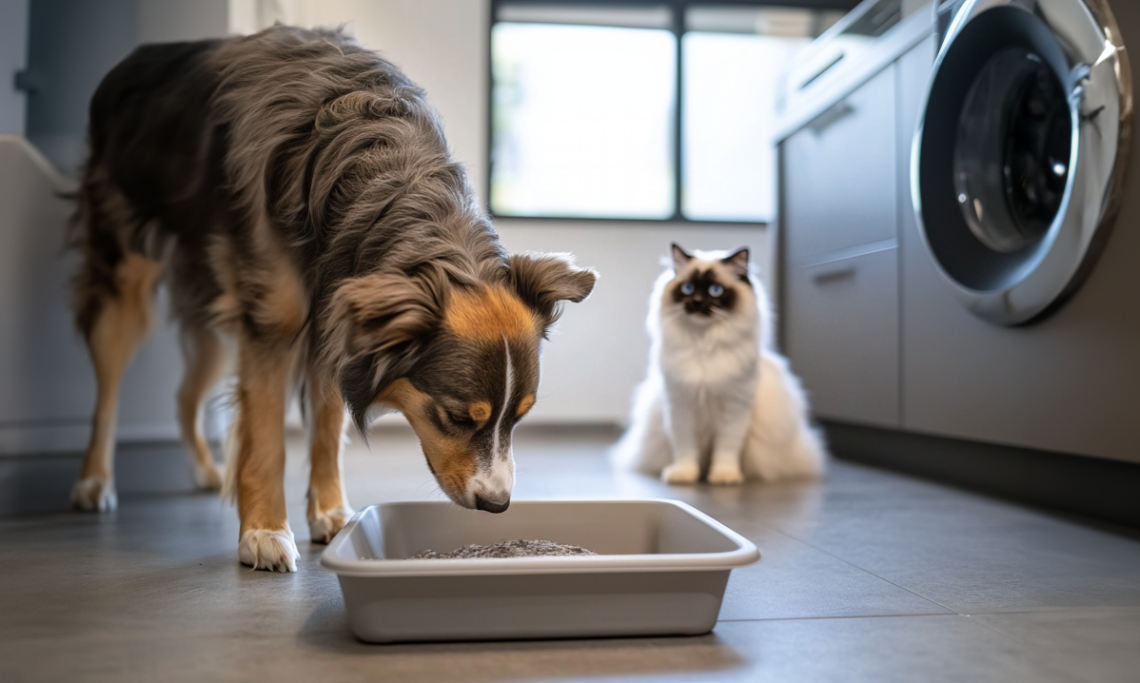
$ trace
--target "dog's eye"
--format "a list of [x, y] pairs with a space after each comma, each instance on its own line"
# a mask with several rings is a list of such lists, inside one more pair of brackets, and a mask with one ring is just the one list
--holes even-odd
[[724, 287], [718, 284], [713, 283], [708, 289], [709, 295], [713, 297], [717, 297], [721, 296], [724, 292]]
[[681, 290], [682, 294], [686, 295], [690, 295], [694, 293], [695, 289], [694, 284], [690, 282], [686, 282], [681, 286]]
[[468, 416], [461, 415], [450, 412], [446, 413], [449, 422], [456, 426], [465, 428], [474, 426], [475, 421]]

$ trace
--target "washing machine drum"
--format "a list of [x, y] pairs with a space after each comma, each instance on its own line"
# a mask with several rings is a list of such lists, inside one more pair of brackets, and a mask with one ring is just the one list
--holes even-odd
[[1115, 19], [1105, 0], [972, 0], [959, 9], [942, 44], [936, 63], [914, 145], [912, 189], [920, 229], [932, 258], [961, 302], [978, 316], [997, 324], [1016, 325], [1039, 319], [1059, 306], [1077, 287], [1093, 265], [1110, 230], [1127, 161], [1131, 131], [1131, 78], [1127, 58]]

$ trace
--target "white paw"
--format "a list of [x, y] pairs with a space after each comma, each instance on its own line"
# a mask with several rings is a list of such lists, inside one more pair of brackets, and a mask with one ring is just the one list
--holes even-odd
[[670, 484], [692, 484], [698, 482], [700, 471], [699, 464], [695, 462], [682, 462], [672, 464], [666, 467], [663, 471], [661, 477], [664, 482]]
[[296, 561], [299, 557], [292, 531], [287, 527], [282, 530], [253, 529], [243, 532], [239, 545], [239, 558], [242, 563], [257, 569], [265, 569], [270, 571], [293, 572], [297, 571]]
[[101, 478], [89, 477], [77, 482], [72, 490], [70, 499], [73, 507], [86, 511], [110, 512], [115, 510], [117, 506], [117, 498], [113, 481]]
[[328, 544], [332, 539], [355, 513], [351, 508], [341, 508], [321, 513], [309, 520], [310, 535], [312, 542]]
[[744, 477], [739, 465], [734, 463], [730, 465], [713, 465], [710, 469], [707, 480], [709, 484], [720, 485], [738, 485], [743, 483]]
[[195, 463], [193, 466], [193, 476], [195, 485], [198, 489], [212, 491], [221, 489], [224, 478], [222, 467], [215, 463], [207, 467], [203, 467]]

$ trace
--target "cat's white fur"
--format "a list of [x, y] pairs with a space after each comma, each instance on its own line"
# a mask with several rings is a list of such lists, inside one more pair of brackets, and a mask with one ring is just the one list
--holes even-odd
[[825, 468], [826, 450], [820, 435], [808, 422], [806, 398], [797, 378], [791, 373], [786, 359], [773, 348], [768, 300], [759, 279], [749, 271], [750, 287], [738, 281], [732, 284], [739, 298], [733, 312], [714, 309], [713, 317], [685, 314], [682, 305], [672, 301], [672, 283], [687, 278], [693, 269], [716, 269], [720, 283], [733, 282], [734, 272], [722, 262], [729, 252], [695, 252], [687, 263], [675, 255], [677, 265], [661, 274], [651, 294], [647, 326], [651, 341], [648, 375], [635, 392], [629, 427], [611, 453], [617, 466], [658, 476], [670, 483], [696, 483], [706, 462], [709, 484], [739, 484], [746, 478], [766, 481], [819, 476]]

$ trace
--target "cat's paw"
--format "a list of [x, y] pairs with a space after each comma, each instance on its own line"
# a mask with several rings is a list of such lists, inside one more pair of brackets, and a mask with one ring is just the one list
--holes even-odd
[[682, 462], [672, 464], [666, 467], [663, 471], [661, 477], [664, 482], [668, 484], [692, 484], [698, 482], [700, 471], [699, 464], [695, 462]]
[[733, 463], [728, 465], [720, 465], [714, 464], [710, 469], [707, 479], [709, 484], [718, 485], [741, 485], [744, 481], [744, 476], [738, 464]]

